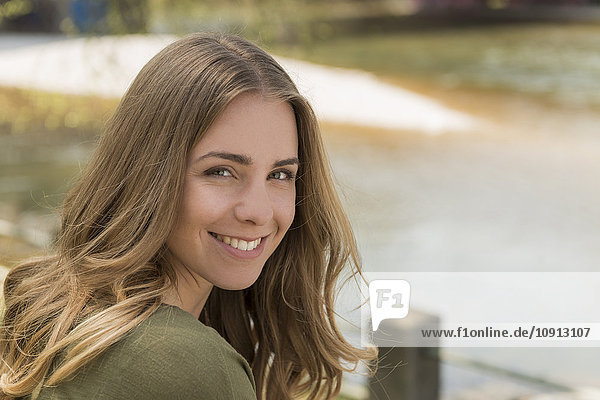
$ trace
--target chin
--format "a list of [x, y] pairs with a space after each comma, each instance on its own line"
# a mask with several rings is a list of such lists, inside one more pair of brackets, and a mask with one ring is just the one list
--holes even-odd
[[229, 279], [213, 284], [217, 287], [221, 289], [234, 291], [237, 290], [243, 290], [248, 288], [256, 282], [260, 275], [260, 270], [258, 273], [251, 276], [242, 277], [238, 276], [233, 279]]

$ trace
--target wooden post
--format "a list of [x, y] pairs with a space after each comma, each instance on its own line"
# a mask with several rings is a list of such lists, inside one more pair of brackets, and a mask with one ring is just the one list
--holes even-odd
[[421, 329], [434, 329], [439, 328], [439, 318], [411, 309], [407, 318], [386, 320], [382, 321], [377, 331], [373, 332], [373, 343], [379, 348], [378, 369], [374, 376], [369, 379], [369, 400], [439, 400], [439, 394], [440, 379], [439, 352], [438, 347], [418, 347], [417, 343], [420, 337]]

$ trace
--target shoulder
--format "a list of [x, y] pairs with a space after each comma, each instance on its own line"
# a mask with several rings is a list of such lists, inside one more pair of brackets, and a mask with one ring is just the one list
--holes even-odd
[[143, 382], [146, 388], [148, 376], [155, 376], [153, 384], [159, 386], [152, 389], [160, 391], [177, 384], [177, 390], [185, 394], [202, 394], [206, 399], [237, 398], [235, 391], [241, 386], [254, 390], [252, 373], [245, 359], [238, 353], [213, 329], [203, 324], [190, 314], [176, 307], [170, 306], [161, 306], [151, 317], [142, 324], [109, 355], [124, 369], [129, 371], [132, 379]]
[[[190, 314], [174, 306], [161, 305], [155, 313], [135, 329], [122, 341], [117, 345], [121, 351], [153, 357], [161, 354], [165, 359], [174, 358], [177, 351], [186, 355], [186, 359], [192, 361], [200, 361], [206, 358], [238, 358], [243, 359], [215, 330], [203, 324]], [[146, 350], [153, 350], [149, 355]], [[180, 357], [176, 359], [181, 363]]]
[[125, 338], [113, 346], [83, 369], [73, 380], [59, 386], [53, 390], [79, 389], [85, 386], [85, 392], [78, 392], [75, 397], [68, 396], [46, 397], [55, 399], [88, 397], [107, 399], [142, 399], [146, 400], [170, 398], [193, 399], [255, 399], [255, 390], [252, 372], [245, 359], [238, 353], [213, 329], [203, 324], [187, 312], [172, 306], [161, 306], [155, 313], [134, 330]]

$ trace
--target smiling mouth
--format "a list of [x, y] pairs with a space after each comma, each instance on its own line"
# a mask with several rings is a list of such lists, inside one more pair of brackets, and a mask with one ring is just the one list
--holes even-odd
[[236, 249], [245, 251], [249, 251], [253, 250], [260, 245], [261, 241], [262, 241], [262, 237], [252, 241], [248, 241], [241, 239], [233, 237], [217, 234], [213, 232], [208, 232], [218, 240]]

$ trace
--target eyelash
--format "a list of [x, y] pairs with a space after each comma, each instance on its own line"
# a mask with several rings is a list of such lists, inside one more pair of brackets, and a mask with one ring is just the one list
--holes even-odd
[[283, 173], [288, 176], [287, 177], [283, 179], [277, 179], [275, 180], [287, 181], [291, 181], [295, 179], [295, 175], [290, 170], [284, 169], [282, 170], [274, 171], [274, 172], [269, 175], [271, 175], [281, 173]]
[[[215, 168], [213, 169], [206, 171], [206, 175], [222, 177], [230, 177], [221, 174], [225, 172], [228, 173], [232, 176], [234, 175], [226, 168]], [[295, 174], [291, 171], [286, 169], [282, 169], [282, 170], [275, 171], [269, 174], [270, 177], [274, 174], [282, 173], [286, 175], [287, 175], [287, 177], [283, 179], [279, 179], [275, 178], [275, 180], [282, 181], [291, 181], [295, 179]]]
[[214, 168], [214, 169], [207, 170], [205, 174], [211, 176], [215, 176], [224, 177], [226, 176], [220, 173], [221, 172], [226, 172], [230, 174], [231, 175], [233, 175], [228, 169], [224, 168]]

